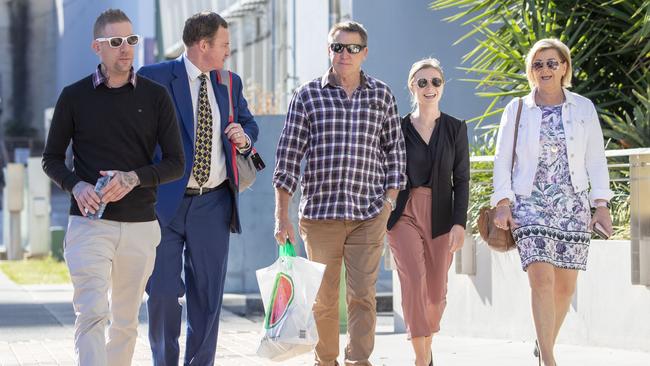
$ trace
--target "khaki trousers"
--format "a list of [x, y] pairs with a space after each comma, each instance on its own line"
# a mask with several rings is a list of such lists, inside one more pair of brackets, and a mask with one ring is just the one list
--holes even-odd
[[376, 312], [375, 288], [386, 229], [390, 209], [386, 205], [377, 217], [366, 220], [319, 220], [301, 219], [299, 223], [301, 237], [305, 243], [309, 259], [327, 265], [324, 276], [313, 310], [319, 337], [319, 341], [315, 349], [316, 365], [323, 366], [334, 366], [339, 352], [339, 316], [338, 309], [340, 276], [342, 261], [345, 265], [346, 277], [348, 320], [347, 345], [345, 349], [345, 364], [370, 366], [369, 358], [374, 347]]
[[[92, 220], [79, 216], [70, 216], [65, 241], [64, 255], [70, 274], [74, 289], [73, 304], [76, 316], [75, 327], [75, 344], [76, 364], [83, 366], [127, 366], [131, 364], [137, 335], [138, 315], [146, 283], [153, 270], [156, 248], [160, 241], [160, 228], [157, 221], [128, 223], [105, 220]], [[106, 325], [110, 322], [108, 333], [108, 339], [105, 338]]]

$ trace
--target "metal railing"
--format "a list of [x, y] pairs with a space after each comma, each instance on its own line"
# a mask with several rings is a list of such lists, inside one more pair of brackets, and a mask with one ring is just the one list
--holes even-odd
[[[606, 150], [605, 154], [607, 158], [628, 157], [635, 155], [650, 155], [650, 148], [637, 148], [633, 149]], [[470, 156], [470, 163], [490, 162], [490, 163], [494, 161], [494, 155], [487, 155], [485, 156]], [[608, 168], [625, 168], [630, 166], [629, 163], [616, 163], [612, 164], [608, 164]], [[473, 168], [470, 173], [481, 172], [491, 172], [492, 170], [483, 169], [479, 169], [475, 170]]]
[[[608, 166], [610, 173], [610, 182], [617, 183], [629, 183], [629, 195], [627, 199], [630, 209], [630, 231], [631, 253], [631, 280], [632, 284], [650, 286], [650, 148], [634, 148], [636, 149], [608, 150], [604, 153], [608, 160]], [[472, 156], [469, 163], [490, 163], [494, 162], [494, 156]], [[478, 173], [491, 173], [492, 169], [481, 168], [470, 170], [472, 176]], [[485, 180], [481, 182], [472, 181], [471, 184], [488, 185], [493, 183]]]

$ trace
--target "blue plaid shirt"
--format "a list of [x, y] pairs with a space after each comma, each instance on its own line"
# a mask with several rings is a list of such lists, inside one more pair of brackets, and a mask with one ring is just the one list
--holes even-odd
[[[312, 219], [365, 220], [377, 216], [383, 208], [385, 191], [389, 189], [404, 190], [406, 183], [405, 146], [394, 96], [387, 85], [362, 73], [360, 85], [349, 98], [343, 88], [337, 84], [331, 70], [321, 78], [315, 79], [296, 90], [290, 103], [284, 127], [278, 144], [273, 182], [274, 186], [293, 194], [300, 179], [302, 192], [300, 207], [301, 217]], [[304, 157], [306, 161], [304, 173], [300, 178], [300, 163]]]

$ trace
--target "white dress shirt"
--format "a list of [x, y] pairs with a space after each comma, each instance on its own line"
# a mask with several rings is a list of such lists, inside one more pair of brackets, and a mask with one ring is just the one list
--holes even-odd
[[[210, 172], [209, 177], [203, 188], [215, 188], [227, 178], [227, 172], [225, 162], [225, 158], [222, 146], [222, 141], [220, 111], [216, 100], [209, 73], [206, 73], [207, 91], [210, 106], [212, 114], [213, 128], [211, 158]], [[194, 133], [196, 137], [198, 110], [197, 112], [198, 98], [201, 82], [199, 76], [203, 73], [183, 54], [183, 60], [187, 71], [192, 103], [194, 120]], [[192, 173], [188, 182], [187, 187], [192, 188], [200, 188]]]
[[[494, 192], [491, 198], [491, 205], [496, 205], [501, 199], [508, 198], [511, 202], [515, 202], [515, 195], [531, 196], [540, 153], [540, 130], [542, 118], [542, 112], [535, 102], [535, 89], [523, 99], [515, 157], [514, 169], [511, 168], [514, 131], [518, 104], [518, 98], [513, 99], [506, 107], [502, 115], [497, 141], [493, 178]], [[576, 193], [591, 188], [589, 197], [593, 207], [596, 199], [610, 200], [614, 194], [609, 188], [609, 174], [604, 149], [604, 139], [595, 107], [589, 99], [564, 89], [565, 102], [562, 107], [562, 122], [566, 137], [567, 155], [572, 184]]]

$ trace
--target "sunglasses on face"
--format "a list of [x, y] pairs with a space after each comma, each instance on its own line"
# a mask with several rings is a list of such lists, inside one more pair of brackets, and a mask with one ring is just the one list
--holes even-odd
[[130, 35], [125, 37], [115, 37], [101, 38], [97, 38], [96, 41], [100, 42], [104, 42], [104, 41], [108, 42], [111, 48], [117, 48], [121, 47], [124, 41], [130, 46], [134, 46], [139, 43], [140, 35]]
[[544, 68], [544, 64], [551, 70], [556, 70], [558, 69], [560, 64], [565, 62], [564, 61], [560, 62], [554, 59], [550, 59], [545, 62], [541, 61], [536, 61], [532, 63], [532, 68], [536, 71], [540, 71]]
[[[421, 78], [416, 81], [417, 86], [422, 89], [427, 87], [429, 80], [428, 80], [424, 78]], [[432, 86], [436, 87], [440, 87], [443, 83], [442, 79], [437, 77], [433, 77], [430, 81]]]
[[350, 54], [356, 54], [362, 51], [366, 46], [363, 45], [353, 44], [331, 43], [329, 49], [330, 47], [330, 50], [336, 53], [342, 53], [345, 48]]

